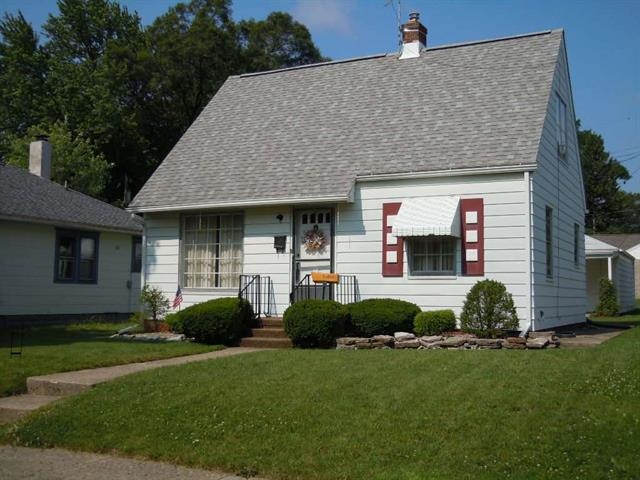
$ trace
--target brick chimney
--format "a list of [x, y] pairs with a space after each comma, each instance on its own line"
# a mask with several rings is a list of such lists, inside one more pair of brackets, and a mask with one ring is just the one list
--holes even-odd
[[427, 41], [427, 28], [419, 22], [419, 13], [413, 11], [409, 16], [409, 21], [401, 27], [402, 37], [402, 49], [400, 59], [413, 58], [419, 57], [421, 48], [425, 48]]
[[36, 140], [30, 143], [29, 156], [29, 169], [30, 173], [47, 179], [51, 179], [51, 169], [52, 147], [45, 135], [36, 136]]

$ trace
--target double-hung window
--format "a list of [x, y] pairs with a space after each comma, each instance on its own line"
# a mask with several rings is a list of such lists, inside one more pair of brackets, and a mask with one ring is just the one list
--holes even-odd
[[412, 275], [455, 275], [456, 253], [456, 238], [449, 236], [432, 236], [411, 237], [409, 243], [410, 265]]
[[97, 283], [98, 257], [98, 233], [77, 231], [57, 230], [56, 234], [55, 255], [55, 266], [54, 281], [62, 283]]
[[239, 284], [239, 276], [242, 272], [243, 264], [243, 215], [239, 213], [226, 213], [222, 214], [191, 214], [183, 216], [182, 225], [182, 253], [181, 258], [182, 280], [181, 286], [185, 288], [237, 288]]

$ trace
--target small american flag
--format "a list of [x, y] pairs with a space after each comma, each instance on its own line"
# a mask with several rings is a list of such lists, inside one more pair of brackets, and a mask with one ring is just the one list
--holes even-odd
[[172, 308], [175, 309], [179, 307], [183, 300], [182, 292], [180, 286], [178, 286], [176, 294], [172, 304]]

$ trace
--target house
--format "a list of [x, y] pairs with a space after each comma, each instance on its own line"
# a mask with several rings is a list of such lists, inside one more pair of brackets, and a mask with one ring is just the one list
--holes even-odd
[[144, 282], [161, 288], [171, 297], [180, 284], [186, 306], [216, 297], [235, 295], [260, 281], [261, 308], [280, 315], [292, 300], [319, 292], [310, 273], [337, 273], [341, 282], [326, 291], [340, 301], [388, 296], [414, 302], [424, 309], [452, 308], [459, 315], [468, 290], [485, 277], [502, 281], [513, 295], [522, 328], [540, 329], [585, 321], [584, 197], [572, 95], [563, 30], [554, 30], [505, 38], [426, 48], [427, 32], [415, 13], [404, 26], [402, 52], [229, 77], [130, 204], [130, 210], [145, 215]]
[[138, 309], [140, 286], [142, 220], [125, 211], [51, 181], [51, 145], [46, 139], [41, 138], [30, 144], [29, 171], [0, 163], [0, 324], [9, 321], [62, 321], [86, 318], [93, 315], [108, 316], [124, 316]]
[[632, 233], [630, 234], [593, 234], [592, 236], [596, 239], [604, 242], [616, 247], [621, 250], [625, 251], [634, 258], [635, 299], [640, 299], [640, 233]]

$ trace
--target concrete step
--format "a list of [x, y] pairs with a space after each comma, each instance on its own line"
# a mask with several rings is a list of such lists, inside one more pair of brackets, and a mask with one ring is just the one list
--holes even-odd
[[291, 348], [292, 344], [291, 340], [287, 338], [269, 337], [246, 337], [241, 340], [240, 345], [241, 347], [264, 348]]
[[21, 417], [32, 411], [49, 404], [61, 398], [60, 396], [44, 395], [24, 394], [4, 398], [0, 398], [0, 424], [9, 423], [16, 421]]
[[261, 322], [264, 327], [278, 327], [282, 328], [283, 326], [283, 322], [282, 317], [266, 317], [261, 319]]
[[268, 327], [262, 328], [256, 328], [252, 329], [252, 337], [260, 337], [281, 338], [288, 338], [283, 328]]

